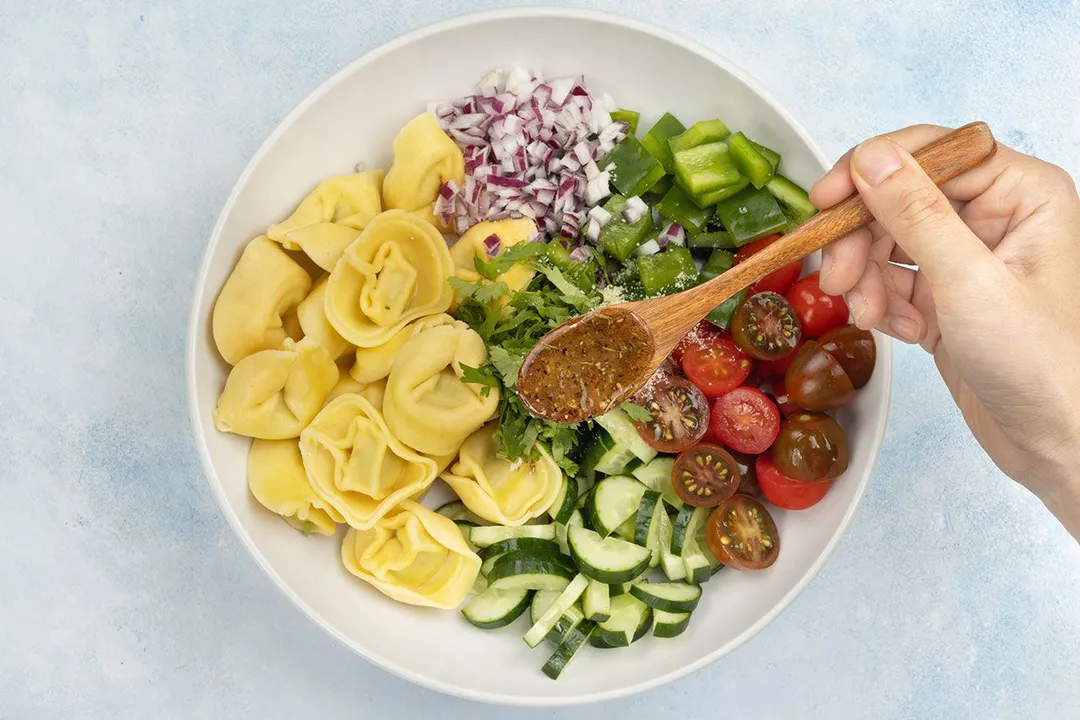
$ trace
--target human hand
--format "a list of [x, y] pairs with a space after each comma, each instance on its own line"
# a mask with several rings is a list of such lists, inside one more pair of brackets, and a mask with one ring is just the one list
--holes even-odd
[[830, 207], [857, 190], [877, 220], [824, 250], [820, 283], [823, 292], [845, 296], [857, 325], [877, 329], [905, 342], [920, 344], [930, 353], [976, 439], [1005, 473], [1035, 492], [1073, 534], [1080, 540], [1080, 475], [1074, 468], [1080, 453], [1080, 273], [1080, 198], [1069, 174], [1057, 167], [998, 144], [997, 153], [984, 164], [937, 188], [909, 154], [949, 131], [944, 127], [916, 126], [867, 141], [847, 154], [812, 188], [811, 199], [817, 207]]

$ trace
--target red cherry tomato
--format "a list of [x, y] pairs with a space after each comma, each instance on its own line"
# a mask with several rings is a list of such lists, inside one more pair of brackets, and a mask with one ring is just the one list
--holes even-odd
[[683, 356], [687, 347], [694, 345], [704, 344], [709, 339], [715, 337], [722, 337], [726, 334], [721, 329], [708, 320], [701, 320], [679, 343], [672, 352], [670, 359], [681, 367]]
[[[784, 295], [794, 286], [802, 271], [802, 260], [791, 263], [774, 272], [750, 286], [748, 293], [753, 294], [769, 291]], [[734, 262], [738, 264], [778, 240], [782, 235], [777, 234], [767, 236], [746, 245], [741, 248], [736, 252]]]
[[720, 397], [712, 403], [710, 417], [710, 426], [714, 435], [727, 447], [742, 453], [753, 454], [762, 453], [772, 445], [778, 435], [780, 424], [780, 412], [774, 403], [758, 389], [746, 387], [740, 387]]
[[682, 358], [682, 366], [685, 376], [700, 389], [708, 398], [716, 398], [736, 388], [744, 382], [750, 373], [752, 362], [736, 346], [731, 339], [715, 335], [703, 338], [701, 342], [691, 342], [685, 348]]
[[786, 476], [778, 470], [767, 452], [756, 458], [756, 476], [762, 492], [766, 500], [776, 507], [789, 510], [804, 510], [820, 502], [826, 494], [831, 482], [806, 483], [797, 481]]
[[773, 361], [761, 360], [755, 362], [754, 367], [758, 374], [764, 378], [771, 378], [776, 377], [783, 378], [788, 368], [791, 364], [801, 344], [796, 347], [794, 351], [781, 359]]
[[849, 316], [849, 311], [845, 301], [842, 297], [826, 295], [819, 287], [820, 274], [816, 271], [798, 281], [786, 295], [787, 299], [798, 314], [804, 335], [811, 337], [819, 337], [846, 324]]

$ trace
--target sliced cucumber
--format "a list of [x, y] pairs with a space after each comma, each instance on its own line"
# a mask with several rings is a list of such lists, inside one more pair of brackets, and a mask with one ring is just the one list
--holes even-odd
[[582, 597], [582, 606], [585, 617], [590, 620], [596, 622], [604, 621], [610, 618], [610, 594], [608, 585], [595, 580], [589, 580], [589, 584]]
[[546, 641], [554, 645], [558, 645], [568, 633], [585, 620], [584, 615], [579, 603], [569, 607], [558, 620], [555, 625], [545, 638]]
[[582, 573], [591, 578], [607, 584], [629, 582], [647, 570], [652, 554], [648, 548], [642, 547], [615, 537], [603, 538], [593, 531], [579, 527], [570, 527], [568, 533], [568, 544], [575, 563]]
[[580, 573], [568, 585], [557, 599], [544, 612], [525, 635], [524, 640], [529, 647], [534, 648], [542, 642], [555, 625], [564, 612], [576, 603], [588, 586], [590, 580]]
[[490, 588], [474, 598], [463, 608], [462, 613], [471, 624], [483, 629], [495, 629], [505, 627], [521, 616], [529, 605], [532, 592], [528, 590], [500, 590]]
[[631, 516], [615, 530], [614, 535], [629, 542], [634, 542], [635, 531], [636, 527], [636, 516]]
[[583, 621], [565, 637], [542, 668], [543, 673], [553, 680], [557, 680], [567, 666], [589, 639], [595, 630], [595, 624], [589, 621]]
[[600, 481], [592, 491], [584, 509], [586, 519], [595, 531], [605, 537], [611, 534], [623, 523], [636, 514], [647, 488], [633, 477], [621, 475], [607, 477]]
[[692, 612], [697, 606], [702, 594], [701, 586], [675, 582], [661, 583], [638, 582], [631, 585], [630, 592], [634, 596], [654, 609], [669, 612]]
[[633, 476], [649, 488], [662, 493], [664, 488], [671, 485], [671, 475], [675, 459], [667, 456], [657, 457], [651, 461], [636, 468], [632, 472]]
[[647, 444], [638, 433], [634, 423], [623, 410], [617, 408], [597, 417], [595, 421], [610, 434], [615, 442], [630, 449], [633, 454], [643, 462], [648, 463], [656, 457], [657, 451]]
[[536, 623], [543, 614], [558, 598], [561, 594], [561, 591], [537, 591], [533, 594], [530, 606], [530, 626]]
[[481, 571], [485, 576], [490, 574], [496, 561], [505, 554], [516, 551], [521, 551], [536, 555], [545, 555], [557, 558], [561, 555], [557, 542], [540, 538], [522, 537], [520, 538], [511, 538], [494, 543], [479, 551], [479, 555], [483, 563]]
[[483, 593], [489, 589], [490, 584], [486, 576], [482, 574], [478, 574], [469, 593], [473, 595], [478, 595]]
[[596, 483], [596, 478], [594, 474], [591, 478], [585, 475], [580, 475], [576, 478], [577, 488], [575, 507], [580, 507], [577, 502], [589, 492], [590, 492]]
[[606, 621], [597, 624], [597, 632], [604, 643], [611, 647], [626, 647], [642, 637], [647, 633], [651, 625], [652, 613], [651, 608], [630, 594], [624, 594], [611, 599], [611, 617]]
[[610, 475], [619, 474], [625, 471], [631, 462], [638, 458], [628, 446], [616, 442], [606, 430], [600, 429], [592, 444], [586, 452], [584, 464], [599, 473]]
[[566, 565], [566, 559], [533, 554], [525, 551], [515, 551], [500, 556], [495, 562], [488, 576], [491, 587], [506, 590], [549, 590], [560, 591], [564, 590], [576, 573]]
[[684, 546], [688, 538], [693, 538], [699, 528], [707, 517], [709, 513], [708, 509], [684, 506], [677, 515], [674, 522], [671, 549], [673, 554], [682, 556]]
[[628, 593], [631, 583], [618, 583], [609, 585], [609, 594], [611, 598], [613, 598], [623, 594]]
[[673, 638], [683, 633], [687, 628], [689, 624], [691, 613], [687, 612], [679, 613], [668, 612], [660, 610], [653, 610], [653, 636], [660, 638]]
[[685, 567], [682, 558], [671, 551], [671, 540], [674, 530], [670, 519], [665, 512], [661, 519], [660, 552], [660, 566], [669, 581], [683, 580], [686, 576]]
[[574, 510], [577, 499], [577, 483], [576, 479], [566, 478], [564, 474], [560, 490], [548, 512], [553, 522], [560, 523], [566, 523], [569, 519], [570, 515]]
[[460, 521], [479, 526], [486, 525], [491, 525], [488, 521], [480, 517], [468, 509], [462, 501], [458, 500], [446, 503], [435, 510], [435, 512], [457, 522]]
[[635, 530], [633, 540], [637, 544], [648, 547], [648, 540], [651, 535], [657, 535], [659, 531], [659, 519], [657, 511], [663, 512], [662, 504], [660, 498], [660, 493], [654, 490], [646, 490], [639, 505], [635, 520]]
[[701, 584], [708, 581], [712, 575], [712, 570], [709, 557], [701, 548], [696, 536], [687, 540], [684, 546], [682, 557], [686, 575], [686, 582], [694, 584]]
[[524, 525], [517, 527], [491, 526], [475, 527], [470, 533], [470, 541], [478, 547], [485, 548], [498, 542], [513, 538], [533, 538], [555, 540], [555, 524], [545, 524], [543, 525]]

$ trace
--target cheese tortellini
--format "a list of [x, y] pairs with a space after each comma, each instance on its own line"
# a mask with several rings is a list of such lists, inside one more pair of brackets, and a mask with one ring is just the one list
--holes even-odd
[[342, 561], [348, 571], [394, 600], [407, 604], [452, 610], [465, 599], [480, 571], [481, 559], [468, 546], [460, 530], [454, 522], [412, 501], [406, 501], [365, 530], [349, 529], [342, 546]]
[[268, 228], [267, 237], [291, 250], [301, 250], [324, 270], [330, 273], [345, 250], [371, 220], [381, 212], [381, 184], [384, 176], [382, 170], [371, 170], [353, 174], [333, 177], [324, 180], [300, 204], [289, 218]]
[[327, 405], [336, 398], [346, 394], [358, 394], [370, 402], [375, 409], [381, 412], [386, 384], [385, 379], [369, 383], [358, 382], [347, 373], [344, 373], [328, 395], [325, 401]]
[[388, 429], [380, 412], [368, 400], [357, 394], [345, 394], [330, 402], [300, 435], [300, 447], [308, 477], [316, 493], [343, 516], [350, 526], [360, 529], [370, 528], [401, 502], [425, 491], [435, 479], [438, 469], [437, 462], [404, 445]]
[[248, 481], [250, 491], [257, 501], [269, 510], [281, 516], [288, 524], [304, 533], [315, 533], [329, 536], [335, 533], [337, 523], [345, 522], [341, 515], [317, 496], [311, 486], [306, 474], [297, 440], [253, 440], [248, 457]]
[[311, 287], [311, 277], [277, 245], [264, 236], [259, 236], [247, 245], [238, 263], [224, 285], [213, 310], [212, 329], [214, 340], [221, 355], [231, 366], [258, 351], [279, 347], [288, 336], [281, 317], [288, 314], [304, 299]]
[[[468, 282], [478, 282], [482, 277], [476, 272], [474, 260], [478, 257], [485, 259], [489, 257], [485, 244], [486, 239], [493, 235], [497, 236], [500, 244], [499, 253], [517, 244], [530, 241], [538, 231], [534, 221], [528, 218], [481, 222], [475, 225], [459, 238], [451, 248], [450, 253], [455, 265], [454, 275], [459, 278]], [[535, 273], [534, 269], [523, 263], [516, 263], [496, 278], [505, 282], [510, 292], [522, 290], [528, 285]]]
[[544, 448], [539, 448], [540, 457], [533, 461], [510, 461], [497, 456], [498, 444], [495, 434], [497, 423], [489, 423], [466, 439], [460, 450], [458, 459], [449, 472], [441, 476], [473, 513], [493, 523], [508, 526], [519, 526], [547, 511], [554, 502], [564, 480], [560, 469]]
[[357, 348], [355, 352], [355, 362], [350, 371], [353, 378], [359, 382], [368, 383], [387, 378], [401, 349], [409, 339], [429, 328], [455, 323], [453, 316], [443, 313], [424, 317], [407, 325], [379, 346], [370, 348]]
[[464, 155], [451, 138], [443, 131], [434, 115], [430, 113], [424, 113], [413, 119], [402, 128], [393, 144], [394, 159], [390, 170], [386, 175], [383, 185], [383, 198], [387, 209], [399, 209], [412, 213], [434, 225], [440, 226], [434, 214], [434, 205], [441, 186], [451, 179], [460, 185], [464, 184]]
[[339, 380], [338, 367], [324, 349], [313, 340], [306, 338], [298, 343], [287, 338], [280, 349], [260, 351], [238, 362], [230, 373], [213, 415], [218, 430], [256, 438], [270, 440], [297, 438], [322, 407], [326, 396]]
[[426, 329], [408, 341], [401, 349], [388, 378], [383, 410], [388, 427], [402, 442], [423, 453], [440, 456], [455, 452], [469, 435], [493, 417], [498, 408], [499, 394], [496, 388], [462, 382], [462, 365], [481, 368], [487, 361], [487, 352], [482, 338], [463, 322]]
[[351, 346], [334, 328], [327, 320], [325, 312], [325, 299], [328, 276], [321, 279], [315, 284], [307, 298], [299, 304], [296, 311], [299, 325], [304, 337], [309, 337], [325, 348], [331, 357], [336, 360], [344, 355]]
[[453, 293], [448, 283], [452, 268], [449, 251], [440, 233], [431, 224], [401, 211], [387, 211], [375, 218], [347, 250], [330, 276], [326, 291], [325, 310], [327, 319], [342, 337], [358, 347], [376, 347], [384, 343], [411, 321], [427, 315], [445, 312], [451, 304]]

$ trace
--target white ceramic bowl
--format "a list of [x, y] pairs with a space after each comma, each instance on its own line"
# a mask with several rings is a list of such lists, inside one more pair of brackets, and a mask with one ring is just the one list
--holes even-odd
[[211, 485], [227, 519], [257, 561], [292, 602], [335, 638], [381, 667], [432, 689], [477, 700], [518, 705], [561, 705], [608, 699], [655, 687], [700, 668], [738, 647], [776, 617], [810, 581], [836, 546], [863, 495], [881, 445], [889, 398], [892, 370], [890, 346], [879, 337], [877, 370], [842, 420], [850, 435], [851, 466], [819, 506], [802, 513], [774, 511], [782, 539], [782, 553], [773, 568], [761, 573], [723, 572], [711, 580], [688, 631], [676, 640], [646, 639], [626, 650], [585, 650], [557, 683], [539, 672], [549, 653], [543, 648], [532, 651], [522, 642], [520, 624], [499, 632], [483, 632], [468, 625], [458, 613], [423, 610], [394, 603], [345, 572], [339, 559], [339, 538], [303, 537], [258, 505], [246, 490], [246, 440], [215, 431], [210, 415], [228, 372], [214, 348], [208, 324], [214, 301], [246, 242], [285, 215], [322, 177], [347, 172], [358, 161], [387, 168], [395, 132], [430, 100], [463, 96], [490, 67], [515, 63], [552, 75], [585, 74], [592, 90], [610, 93], [620, 106], [642, 110], [645, 127], [667, 110], [687, 121], [717, 117], [782, 153], [785, 173], [807, 186], [825, 169], [825, 157], [797, 122], [750, 77], [726, 60], [689, 41], [638, 22], [595, 12], [555, 8], [506, 10], [462, 17], [408, 34], [360, 58], [326, 82], [287, 117], [256, 154], [236, 184], [213, 231], [195, 291], [189, 332], [188, 377], [190, 408], [198, 446]]

